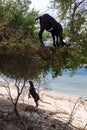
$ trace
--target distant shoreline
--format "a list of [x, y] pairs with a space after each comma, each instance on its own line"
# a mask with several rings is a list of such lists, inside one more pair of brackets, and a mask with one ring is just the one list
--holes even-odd
[[72, 77], [68, 77], [70, 76], [63, 74], [65, 75], [59, 76], [58, 77], [54, 79], [47, 77], [49, 81], [48, 80], [48, 85], [51, 90], [56, 91], [62, 93], [68, 94], [76, 96], [81, 96], [87, 98], [87, 75], [76, 75]]
[[[82, 95], [84, 96], [82, 96], [78, 94], [74, 94], [72, 93], [59, 91], [51, 89], [47, 91], [51, 91], [58, 94], [64, 95], [67, 96], [65, 95], [73, 97], [78, 97], [76, 98], [82, 97], [83, 99], [87, 99], [87, 96]], [[45, 90], [45, 89], [44, 88], [44, 90]]]

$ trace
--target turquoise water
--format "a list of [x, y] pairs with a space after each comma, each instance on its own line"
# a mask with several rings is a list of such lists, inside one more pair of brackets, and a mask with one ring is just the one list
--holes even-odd
[[[63, 93], [68, 94], [70, 94], [78, 96], [82, 96], [87, 98], [87, 70], [83, 68], [79, 69], [78, 69], [72, 77], [70, 75], [70, 71], [68, 70], [63, 72], [63, 75], [56, 77], [58, 78], [53, 79], [51, 74], [49, 73], [46, 78], [46, 82], [47, 84], [46, 88], [47, 88], [54, 91]], [[34, 84], [36, 87], [35, 81]], [[0, 79], [2, 79], [1, 76]], [[13, 82], [13, 80], [10, 81]], [[28, 83], [27, 85], [29, 85]], [[42, 85], [41, 86], [42, 88]]]
[[69, 74], [71, 73], [68, 71], [63, 72], [63, 75], [61, 76], [56, 77], [58, 78], [52, 79], [50, 75], [47, 77], [49, 77], [49, 81], [48, 84], [49, 88], [55, 91], [60, 92], [67, 94], [70, 94], [80, 96], [87, 97], [87, 73], [86, 69], [79, 69], [74, 73], [76, 74], [71, 77], [70, 76]]

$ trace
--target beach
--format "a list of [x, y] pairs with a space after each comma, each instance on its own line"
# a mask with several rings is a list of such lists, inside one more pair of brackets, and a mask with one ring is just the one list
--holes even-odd
[[[47, 111], [51, 114], [53, 118], [58, 119], [66, 123], [69, 121], [71, 121], [71, 123], [75, 126], [80, 128], [84, 128], [87, 123], [87, 100], [81, 97], [77, 96], [69, 95], [70, 94], [65, 94], [49, 90], [40, 89], [39, 91], [39, 95], [42, 101], [39, 101], [39, 104], [38, 109], [42, 110]], [[4, 84], [7, 84], [4, 82], [0, 82], [0, 109], [6, 110], [6, 106], [7, 106], [11, 105], [9, 96], [6, 88]], [[27, 86], [26, 86], [23, 91], [22, 95], [20, 97], [19, 103], [35, 106], [35, 103], [32, 97], [28, 99], [28, 92], [29, 90]], [[17, 94], [17, 90], [15, 86], [12, 84], [9, 85], [12, 98], [15, 100]], [[9, 104], [6, 104], [7, 103], [9, 102]]]

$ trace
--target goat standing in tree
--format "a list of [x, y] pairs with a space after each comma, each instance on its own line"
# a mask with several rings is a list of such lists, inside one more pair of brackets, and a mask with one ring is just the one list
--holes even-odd
[[[40, 28], [39, 37], [40, 41], [44, 47], [44, 44], [42, 40], [42, 35], [44, 31], [45, 30], [51, 33], [52, 35], [53, 41], [53, 45], [54, 47], [58, 46], [62, 46], [62, 47], [67, 44], [64, 42], [63, 43], [63, 38], [62, 34], [63, 30], [61, 24], [59, 23], [52, 17], [48, 14], [45, 14], [41, 16], [36, 18], [35, 21], [39, 19], [40, 21]], [[55, 42], [55, 38], [56, 36], [56, 40]]]

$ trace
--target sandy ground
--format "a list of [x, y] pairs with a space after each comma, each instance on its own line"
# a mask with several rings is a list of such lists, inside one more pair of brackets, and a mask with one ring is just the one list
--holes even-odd
[[[53, 117], [61, 120], [65, 122], [68, 122], [70, 118], [72, 120], [72, 124], [75, 124], [73, 125], [79, 127], [84, 128], [84, 127], [87, 123], [87, 100], [79, 97], [75, 97], [71, 95], [64, 94], [51, 91], [40, 89], [39, 94], [42, 101], [45, 101], [43, 102], [39, 101], [39, 106], [38, 108], [51, 112], [51, 113]], [[6, 87], [4, 87], [5, 83], [3, 83], [0, 81], [0, 105], [0, 109], [2, 109], [5, 104], [4, 104], [6, 100], [8, 100], [10, 100], [8, 94], [7, 89], [6, 91]], [[19, 102], [22, 103], [35, 106], [34, 100], [31, 98], [28, 99], [28, 88], [26, 87], [23, 92], [23, 93], [20, 98]], [[14, 100], [16, 98], [17, 92], [15, 87], [13, 86], [15, 85], [10, 84], [10, 88], [11, 94]], [[1, 99], [5, 100], [5, 101], [4, 102], [1, 102], [2, 100]]]

